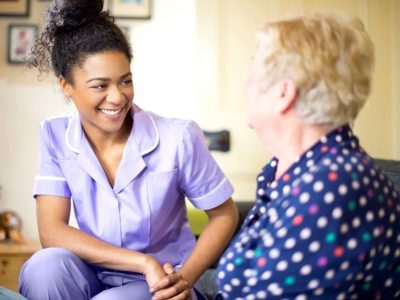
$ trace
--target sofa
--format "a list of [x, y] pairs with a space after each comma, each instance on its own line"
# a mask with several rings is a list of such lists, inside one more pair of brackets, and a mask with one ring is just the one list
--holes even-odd
[[[209, 299], [212, 299], [218, 291], [216, 284], [216, 269], [217, 262], [215, 262], [213, 266], [206, 271], [199, 280], [199, 286]], [[400, 161], [380, 159], [376, 159], [377, 164], [392, 181], [395, 185], [397, 190], [400, 191]], [[239, 223], [236, 232], [238, 232], [243, 221], [249, 211], [253, 205], [254, 201], [238, 201], [237, 204], [239, 212]]]

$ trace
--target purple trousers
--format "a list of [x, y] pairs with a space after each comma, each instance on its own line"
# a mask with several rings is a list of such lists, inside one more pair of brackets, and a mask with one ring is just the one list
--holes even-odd
[[[46, 248], [35, 253], [23, 266], [20, 273], [19, 282], [19, 290], [21, 294], [30, 300], [86, 300], [90, 299], [97, 300], [151, 300], [152, 294], [148, 292], [149, 287], [143, 277], [132, 273], [117, 272], [103, 269], [89, 265], [77, 256], [69, 251], [61, 248]], [[197, 298], [195, 293], [192, 289], [192, 300], [202, 299], [202, 297]]]

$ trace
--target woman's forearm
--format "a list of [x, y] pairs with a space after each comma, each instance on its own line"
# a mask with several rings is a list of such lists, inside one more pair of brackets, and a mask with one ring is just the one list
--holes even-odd
[[230, 199], [220, 206], [211, 210], [205, 212], [209, 215], [209, 220], [202, 232], [198, 240], [196, 245], [191, 254], [184, 264], [180, 271], [182, 277], [192, 286], [199, 278], [219, 256], [229, 242], [236, 228], [238, 220], [238, 213], [237, 208], [232, 199]]

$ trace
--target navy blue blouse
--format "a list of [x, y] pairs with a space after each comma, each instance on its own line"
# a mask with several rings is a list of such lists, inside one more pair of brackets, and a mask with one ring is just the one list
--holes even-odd
[[293, 299], [297, 300], [314, 299], [389, 299], [400, 298], [400, 208], [399, 195], [392, 182], [388, 179], [359, 145], [358, 140], [347, 125], [331, 132], [307, 151], [279, 179], [274, 180], [278, 161], [274, 158], [266, 166], [258, 177], [258, 186], [256, 203], [244, 222], [240, 231], [232, 241], [219, 263], [217, 279], [221, 295], [226, 299]]

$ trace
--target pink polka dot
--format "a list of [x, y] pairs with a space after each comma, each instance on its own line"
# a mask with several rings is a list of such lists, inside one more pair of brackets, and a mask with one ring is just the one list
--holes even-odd
[[330, 151], [331, 154], [337, 154], [337, 149], [336, 148], [332, 148]]
[[361, 253], [358, 255], [358, 259], [360, 262], [364, 261], [366, 257], [365, 253]]
[[264, 267], [266, 264], [266, 260], [267, 262], [266, 258], [262, 257], [257, 260], [257, 265], [260, 267]]
[[370, 198], [372, 198], [374, 195], [374, 193], [370, 188], [367, 192], [367, 196]]
[[313, 215], [318, 213], [319, 209], [319, 206], [316, 204], [314, 204], [310, 206], [308, 212], [309, 210], [309, 213]]
[[325, 257], [322, 257], [318, 259], [317, 264], [318, 266], [323, 267], [327, 265], [328, 261], [329, 260]]
[[341, 246], [339, 246], [335, 248], [334, 251], [334, 256], [339, 257], [341, 257], [344, 253], [344, 248]]
[[294, 196], [298, 196], [299, 195], [301, 191], [299, 187], [297, 187], [297, 186], [293, 188], [291, 194]]
[[321, 147], [321, 152], [323, 152], [323, 153], [328, 151], [329, 149], [329, 147], [325, 145]]
[[286, 174], [284, 174], [282, 178], [283, 180], [283, 181], [287, 182], [290, 178], [290, 176], [287, 172]]
[[303, 222], [304, 218], [302, 215], [296, 215], [293, 219], [292, 223], [294, 226], [298, 226], [299, 225]]
[[328, 179], [331, 181], [336, 181], [338, 178], [338, 174], [335, 172], [330, 172], [328, 175]]

